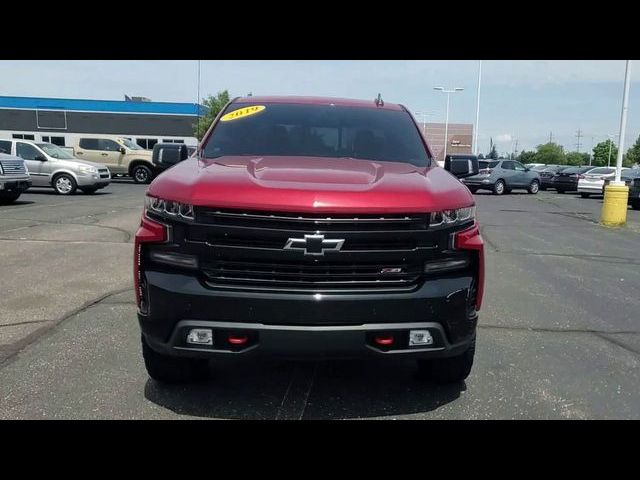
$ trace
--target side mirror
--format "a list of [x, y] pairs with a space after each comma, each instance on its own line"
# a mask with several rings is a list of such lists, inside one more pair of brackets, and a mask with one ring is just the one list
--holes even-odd
[[126, 150], [125, 147], [120, 147], [119, 152], [122, 154], [126, 154]]
[[472, 155], [466, 156], [448, 156], [445, 159], [445, 163], [444, 168], [458, 178], [462, 178], [470, 176], [477, 175], [479, 171], [479, 165], [477, 157]]
[[153, 146], [152, 163], [158, 167], [166, 169], [188, 158], [188, 150], [185, 144], [159, 143]]

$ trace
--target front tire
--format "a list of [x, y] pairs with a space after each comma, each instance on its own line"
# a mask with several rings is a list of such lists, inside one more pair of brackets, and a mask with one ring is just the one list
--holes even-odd
[[528, 193], [533, 194], [537, 194], [540, 188], [539, 182], [537, 180], [533, 180], [527, 189]]
[[16, 192], [8, 193], [4, 192], [6, 193], [0, 193], [0, 205], [5, 205], [10, 204], [14, 202], [20, 197], [21, 193], [22, 192]]
[[131, 174], [135, 183], [140, 184], [147, 184], [151, 182], [153, 175], [153, 173], [149, 167], [145, 165], [137, 165], [132, 168]]
[[205, 380], [208, 375], [208, 364], [207, 360], [163, 355], [151, 349], [142, 336], [142, 351], [146, 369], [150, 377], [159, 382], [169, 384], [193, 382]]
[[433, 381], [434, 383], [443, 384], [457, 383], [466, 379], [470, 373], [473, 365], [475, 350], [475, 338], [468, 349], [463, 353], [457, 356], [445, 358], [430, 359], [428, 360], [422, 359], [418, 360], [418, 365], [419, 375], [422, 379]]
[[582, 198], [589, 198], [590, 194], [588, 193], [581, 192], [580, 194]]
[[493, 193], [496, 195], [501, 195], [505, 193], [505, 182], [502, 180], [497, 180], [494, 185], [493, 188]]
[[77, 184], [75, 180], [71, 175], [67, 174], [60, 174], [53, 178], [52, 184], [54, 189], [58, 194], [63, 195], [70, 195], [74, 194], [77, 188]]

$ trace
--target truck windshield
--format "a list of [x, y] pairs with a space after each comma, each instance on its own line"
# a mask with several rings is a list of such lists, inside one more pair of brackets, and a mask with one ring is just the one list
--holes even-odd
[[134, 150], [143, 150], [143, 148], [137, 144], [125, 138], [124, 138], [120, 140], [122, 141], [122, 143], [128, 148]]
[[[233, 104], [215, 127], [204, 148], [204, 158], [215, 158], [227, 155], [254, 156], [337, 157], [408, 163], [418, 166], [428, 166], [430, 160], [417, 128], [407, 112], [382, 109], [299, 104], [268, 104], [260, 106], [249, 104]], [[235, 116], [227, 114], [238, 111]]]
[[73, 155], [54, 144], [48, 143], [38, 143], [37, 146], [42, 149], [45, 153], [51, 157], [58, 159], [76, 159]]

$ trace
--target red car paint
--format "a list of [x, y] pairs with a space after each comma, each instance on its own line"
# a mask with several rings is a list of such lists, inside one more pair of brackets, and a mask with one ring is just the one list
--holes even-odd
[[[341, 158], [265, 156], [261, 157], [225, 156], [214, 159], [199, 159], [194, 156], [180, 163], [155, 179], [149, 187], [148, 195], [200, 206], [212, 206], [231, 209], [310, 213], [364, 214], [420, 213], [474, 206], [473, 196], [459, 180], [440, 167], [419, 167], [406, 163], [388, 162]], [[298, 103], [403, 110], [402, 106], [389, 103], [376, 107], [374, 103], [360, 100], [316, 97], [256, 97], [237, 98], [232, 104]], [[480, 259], [477, 300], [477, 310], [481, 306], [484, 287], [484, 265], [483, 242], [477, 223], [472, 227], [455, 235], [455, 248], [477, 251]], [[139, 243], [159, 241], [157, 228], [150, 228], [150, 219], [144, 219], [136, 237], [136, 253]], [[202, 141], [203, 146], [226, 108], [224, 107], [213, 123]], [[425, 148], [432, 154], [425, 141]], [[414, 126], [420, 131], [414, 119]]]
[[171, 175], [160, 175], [150, 186], [148, 194], [162, 198], [197, 205], [238, 209], [288, 211], [307, 213], [418, 213], [466, 207], [474, 204], [473, 195], [457, 179], [439, 167], [418, 168], [410, 164], [350, 159], [283, 157], [221, 157], [214, 160], [187, 159], [171, 169]]

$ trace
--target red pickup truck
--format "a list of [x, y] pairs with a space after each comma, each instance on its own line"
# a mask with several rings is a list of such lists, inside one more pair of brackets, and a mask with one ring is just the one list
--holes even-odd
[[468, 376], [473, 363], [477, 322], [483, 294], [483, 243], [476, 220], [474, 198], [458, 178], [478, 173], [476, 157], [448, 157], [443, 168], [438, 167], [412, 115], [401, 105], [372, 101], [307, 97], [250, 97], [234, 99], [224, 107], [205, 136], [196, 155], [181, 161], [157, 177], [148, 188], [141, 224], [135, 238], [134, 276], [144, 360], [150, 377], [163, 382], [191, 381], [207, 377], [208, 360], [221, 356], [348, 357], [364, 356], [416, 358], [420, 371], [436, 382], [459, 382]]

